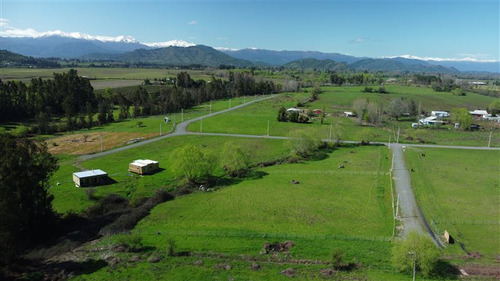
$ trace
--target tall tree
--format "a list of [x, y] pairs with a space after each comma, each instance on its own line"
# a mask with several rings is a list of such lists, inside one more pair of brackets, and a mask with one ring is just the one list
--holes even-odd
[[399, 99], [394, 99], [390, 101], [386, 108], [386, 110], [389, 115], [397, 120], [401, 117], [406, 113], [408, 112], [408, 106], [403, 100], [398, 98]]
[[472, 123], [472, 117], [469, 112], [466, 108], [453, 108], [451, 111], [451, 120], [454, 122], [459, 123], [460, 128], [463, 130], [469, 130]]
[[186, 145], [186, 146], [176, 149], [172, 155], [172, 160], [173, 171], [177, 176], [185, 178], [188, 181], [194, 183], [209, 183], [214, 173], [217, 162], [215, 155], [210, 151], [202, 149], [198, 146], [190, 145]]
[[44, 143], [38, 143], [27, 139], [19, 140], [7, 135], [0, 135], [0, 214], [0, 257], [3, 262], [8, 262], [22, 247], [28, 241], [34, 241], [42, 236], [49, 228], [49, 224], [55, 217], [51, 204], [53, 197], [48, 192], [48, 180], [57, 169], [57, 160], [48, 153]]

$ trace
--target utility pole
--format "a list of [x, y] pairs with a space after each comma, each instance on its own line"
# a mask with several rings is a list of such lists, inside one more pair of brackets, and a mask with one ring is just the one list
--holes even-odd
[[267, 136], [269, 136], [270, 125], [270, 121], [268, 119], [267, 124]]
[[389, 138], [389, 145], [388, 145], [390, 149], [391, 141], [391, 136], [393, 135], [390, 135]]
[[183, 122], [183, 109], [181, 109], [181, 122]]
[[202, 133], [202, 132], [203, 126], [202, 128], [203, 124], [203, 117], [201, 117], [200, 124], [200, 133]]
[[491, 144], [492, 132], [492, 131], [490, 131], [488, 145], [489, 148]]
[[400, 197], [398, 193], [397, 200], [396, 208], [395, 212], [396, 210], [395, 218], [399, 217], [398, 216], [399, 203]]
[[400, 127], [398, 127], [397, 138], [396, 144], [397, 143], [399, 143]]

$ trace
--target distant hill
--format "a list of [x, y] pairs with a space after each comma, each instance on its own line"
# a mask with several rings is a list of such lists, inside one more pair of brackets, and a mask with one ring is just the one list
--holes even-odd
[[306, 59], [302, 59], [290, 62], [284, 65], [284, 67], [289, 68], [313, 69], [318, 70], [340, 71], [338, 72], [350, 70], [346, 63], [338, 63], [332, 60], [328, 59], [324, 60], [320, 60], [312, 58], [308, 58]]
[[366, 59], [360, 60], [348, 65], [353, 69], [359, 71], [382, 71], [386, 72], [397, 71], [421, 72], [434, 73], [459, 73], [459, 71], [452, 67], [447, 67], [439, 65], [433, 65], [421, 60], [417, 60], [401, 58], [390, 58], [386, 59]]
[[174, 65], [179, 66], [196, 64], [206, 66], [233, 65], [239, 67], [246, 67], [254, 65], [251, 62], [235, 58], [204, 45], [195, 45], [197, 46], [185, 47], [170, 47], [146, 50], [148, 49], [140, 49], [130, 52], [119, 54], [93, 54], [84, 56], [81, 58], [92, 60], [108, 60], [124, 62], [143, 63], [163, 65]]
[[39, 57], [77, 58], [92, 53], [101, 53], [116, 54], [135, 50], [141, 48], [149, 48], [148, 46], [135, 42], [130, 42], [126, 41], [122, 42], [106, 42], [95, 40], [78, 39], [74, 38], [59, 36], [48, 36], [44, 37], [33, 38], [25, 37], [0, 37], [0, 41], [2, 42], [1, 48], [28, 56]]
[[[343, 62], [349, 65], [354, 65], [355, 69], [382, 71], [420, 71], [453, 73], [457, 71], [478, 72], [491, 72], [500, 73], [500, 62], [448, 61], [439, 61], [411, 59], [406, 58], [378, 59], [363, 57], [357, 57], [336, 53], [326, 53], [314, 51], [280, 51], [248, 48], [248, 49], [235, 50], [219, 48], [218, 50], [233, 58], [247, 61], [232, 61], [219, 55], [208, 56], [205, 61], [190, 60], [185, 57], [178, 59], [172, 57], [165, 59], [168, 55], [162, 54], [163, 60], [185, 64], [194, 64], [213, 65], [217, 62], [224, 61], [236, 66], [245, 66], [249, 65], [262, 66], [282, 66], [294, 61], [304, 59], [331, 60], [338, 63]], [[141, 43], [132, 38], [124, 36], [115, 37], [111, 40], [85, 34], [67, 34], [63, 32], [35, 38], [27, 37], [0, 37], [1, 48], [16, 53], [37, 58], [48, 58], [52, 57], [67, 58], [79, 58], [84, 57], [98, 59], [120, 58], [120, 55], [140, 49], [149, 50], [170, 45], [184, 47], [190, 46], [194, 44], [178, 40], [172, 40], [167, 42], [151, 43]], [[147, 58], [152, 63], [151, 54], [143, 54], [137, 53], [131, 56]], [[199, 59], [202, 55], [194, 57]]]
[[59, 63], [56, 61], [44, 59], [39, 59], [22, 55], [5, 50], [0, 50], [0, 67], [39, 67], [37, 68], [60, 67]]
[[351, 63], [361, 59], [356, 57], [335, 53], [325, 53], [313, 51], [280, 51], [260, 49], [243, 49], [239, 50], [219, 49], [221, 51], [233, 57], [250, 61], [256, 63], [263, 63], [271, 65], [281, 66], [293, 61], [308, 58], [313, 58], [319, 60], [325, 60], [327, 59], [339, 62]]

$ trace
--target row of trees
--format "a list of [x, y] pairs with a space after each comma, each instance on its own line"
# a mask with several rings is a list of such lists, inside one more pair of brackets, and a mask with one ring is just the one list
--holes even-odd
[[[41, 78], [33, 79], [29, 85], [20, 82], [8, 81], [4, 83], [0, 79], [0, 122], [34, 119], [35, 129], [40, 133], [46, 133], [92, 127], [114, 121], [113, 109], [119, 107], [118, 119], [126, 119], [130, 117], [147, 116], [179, 111], [207, 101], [249, 95], [271, 94], [281, 89], [272, 82], [263, 80], [257, 81], [250, 72], [230, 72], [228, 81], [212, 77], [211, 81], [199, 80], [193, 80], [187, 72], [180, 72], [176, 78], [171, 79], [172, 83], [150, 92], [146, 87], [138, 87], [127, 93], [115, 92], [111, 90], [106, 90], [103, 95], [96, 95], [88, 79], [79, 77], [76, 70], [70, 70], [69, 72], [60, 74], [54, 73], [53, 79], [42, 80]], [[56, 128], [49, 123], [56, 118], [64, 118], [65, 124]], [[97, 112], [97, 120], [93, 119]]]

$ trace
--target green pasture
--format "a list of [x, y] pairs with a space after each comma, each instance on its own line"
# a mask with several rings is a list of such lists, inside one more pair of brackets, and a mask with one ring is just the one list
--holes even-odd
[[[417, 102], [422, 102], [422, 108], [428, 112], [436, 109], [445, 110], [461, 106], [469, 108], [485, 108], [494, 98], [470, 93], [466, 96], [454, 96], [449, 93], [438, 93], [429, 88], [397, 86], [387, 86], [391, 94], [362, 93], [361, 90], [365, 87], [323, 87], [323, 92], [316, 101], [307, 104], [305, 108], [325, 110], [326, 116], [322, 125], [318, 118], [313, 118], [309, 124], [303, 124], [277, 121], [278, 110], [283, 106], [287, 108], [294, 107], [308, 98], [310, 94], [302, 92], [277, 95], [274, 99], [264, 101], [222, 115], [206, 118], [191, 124], [188, 129], [195, 132], [228, 133], [256, 135], [266, 135], [269, 126], [269, 136], [287, 136], [291, 130], [300, 128], [309, 130], [320, 137], [326, 139], [330, 137], [331, 127], [335, 138], [337, 128], [340, 127], [341, 140], [361, 141], [369, 131], [371, 141], [389, 142], [389, 138], [396, 140], [398, 128], [400, 129], [400, 142], [416, 143], [415, 140], [408, 139], [409, 132], [416, 129], [411, 128], [411, 123], [416, 121], [404, 117], [400, 121], [386, 120], [379, 127], [364, 125], [359, 125], [355, 119], [342, 116], [344, 111], [351, 111], [353, 101], [359, 98], [367, 98], [371, 101], [386, 103], [391, 99], [403, 97], [407, 99], [412, 98]], [[428, 134], [424, 139], [425, 143], [476, 146], [487, 146], [490, 132], [485, 130], [471, 132], [458, 130], [446, 126], [440, 128], [427, 128]], [[500, 132], [495, 128], [490, 146], [500, 146]]]
[[[171, 280], [182, 280], [186, 275], [201, 281], [232, 277], [236, 280], [286, 280], [280, 272], [288, 267], [295, 268], [299, 279], [318, 280], [323, 278], [319, 271], [329, 265], [308, 265], [292, 263], [292, 260], [304, 259], [329, 261], [334, 248], [344, 251], [344, 262], [358, 262], [361, 269], [350, 272], [339, 272], [338, 276], [357, 278], [364, 277], [374, 280], [403, 280], [409, 277], [393, 273], [390, 264], [390, 254], [393, 223], [388, 171], [389, 167], [389, 151], [384, 146], [368, 147], [342, 147], [328, 153], [324, 159], [292, 164], [284, 164], [257, 169], [251, 177], [211, 192], [198, 192], [180, 197], [157, 206], [148, 217], [139, 222], [132, 234], [141, 236], [145, 246], [156, 250], [159, 255], [165, 252], [169, 239], [175, 239], [177, 251], [194, 253], [194, 257], [174, 257], [166, 258], [157, 264], [142, 262], [116, 270], [104, 268], [89, 275], [83, 275], [76, 280], [137, 279], [144, 269], [149, 273], [139, 277], [144, 280], [167, 278]], [[258, 255], [264, 243], [291, 240], [295, 243], [288, 255], [282, 254], [277, 258], [285, 259], [280, 262], [273, 261], [269, 256]], [[229, 271], [214, 270], [214, 265], [222, 262], [230, 263], [234, 268]], [[257, 272], [248, 268], [253, 260], [263, 268]], [[102, 244], [113, 243], [120, 236], [112, 236], [104, 240]], [[203, 266], [192, 264], [199, 259], [203, 260]], [[299, 184], [291, 184], [291, 180], [298, 180]], [[339, 164], [345, 165], [345, 169], [338, 169]]]
[[[441, 236], [446, 229], [456, 240], [456, 244], [448, 246], [449, 254], [464, 255], [468, 252], [479, 252], [488, 260], [495, 260], [499, 253], [500, 247], [500, 180], [500, 151], [492, 151], [426, 148], [406, 148], [405, 154], [409, 169], [413, 169], [412, 178], [412, 183], [418, 203], [421, 207], [428, 222], [432, 224], [436, 232]], [[460, 248], [459, 243], [464, 245], [465, 251]]]
[[[173, 113], [168, 113], [161, 115], [150, 116], [146, 117], [132, 118], [103, 125], [103, 126], [91, 128], [90, 130], [80, 130], [86, 132], [128, 132], [149, 133], [160, 132], [160, 123], [161, 125], [163, 134], [171, 131], [173, 126], [183, 121], [187, 121], [194, 118], [210, 114], [210, 110], [214, 113], [238, 105], [260, 98], [261, 97], [237, 97], [239, 98], [227, 99], [223, 99], [204, 103], [182, 111]], [[118, 119], [119, 110], [114, 111], [115, 119]], [[168, 117], [170, 121], [167, 125], [164, 121], [164, 117]], [[138, 122], [142, 122], [141, 126], [137, 126]], [[94, 119], [98, 119], [96, 115]]]
[[[78, 67], [73, 69], [77, 70], [79, 75], [88, 77], [92, 79], [103, 80], [113, 79], [116, 80], [131, 80], [158, 79], [175, 76], [182, 71], [188, 71], [186, 70], [165, 69], [157, 68], [154, 69], [150, 68], [96, 68]], [[68, 72], [71, 68], [38, 69], [34, 68], [3, 68], [0, 75], [0, 79], [4, 81], [11, 80], [19, 80], [28, 81], [32, 78], [52, 78], [54, 73], [59, 73]], [[188, 70], [193, 79], [210, 79], [211, 77], [212, 71], [199, 70]]]
[[[230, 140], [250, 153], [253, 163], [265, 162], [280, 159], [289, 154], [282, 140], [249, 139], [208, 136], [180, 136], [166, 139], [147, 145], [112, 154], [77, 164], [86, 169], [101, 169], [107, 172], [116, 183], [97, 187], [94, 195], [99, 198], [111, 193], [117, 193], [127, 197], [133, 201], [145, 197], [152, 196], [156, 190], [163, 188], [174, 189], [177, 185], [177, 181], [171, 171], [171, 154], [177, 148], [189, 143], [213, 149], [219, 155], [224, 144]], [[50, 191], [54, 196], [53, 206], [58, 213], [76, 212], [80, 213], [96, 202], [89, 200], [85, 192], [86, 188], [76, 188], [72, 180], [72, 173], [80, 170], [72, 165], [78, 158], [68, 158], [60, 162], [60, 168], [50, 180], [51, 187]], [[163, 170], [153, 175], [139, 176], [128, 173], [128, 164], [137, 159], [152, 159], [160, 162], [160, 166]], [[222, 169], [218, 173], [219, 177], [223, 174]]]
[[[326, 108], [327, 112], [331, 109], [343, 109], [350, 110], [354, 100], [361, 98], [365, 98], [375, 102], [384, 104], [395, 98], [412, 99], [418, 104], [421, 102], [422, 106], [422, 110], [426, 111], [441, 110], [449, 111], [455, 107], [464, 107], [471, 110], [476, 109], [484, 109], [496, 98], [468, 92], [466, 96], [457, 96], [447, 92], [436, 92], [431, 88], [423, 87], [392, 85], [383, 86], [390, 92], [388, 94], [370, 93], [361, 92], [366, 86], [358, 86], [352, 87], [348, 86], [342, 87], [322, 87], [324, 93], [320, 94], [320, 98], [311, 104], [311, 108]], [[372, 86], [376, 90], [379, 86]]]

